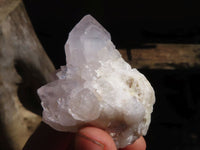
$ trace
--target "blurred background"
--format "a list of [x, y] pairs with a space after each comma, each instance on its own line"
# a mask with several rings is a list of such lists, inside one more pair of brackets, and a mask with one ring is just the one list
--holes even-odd
[[199, 21], [200, 17], [200, 12], [198, 3], [193, 1], [178, 1], [180, 0], [170, 1], [166, 0], [162, 1], [127, 0], [121, 1], [111, 0], [107, 1], [103, 0], [89, 0], [75, 1], [57, 0], [59, 1], [51, 0], [24, 0], [26, 8], [35, 30], [43, 46], [56, 67], [57, 69], [61, 64], [65, 64], [65, 57], [63, 47], [67, 39], [69, 33], [76, 23], [78, 23], [83, 16], [87, 14], [91, 14], [94, 17], [111, 33], [112, 39], [118, 49], [123, 48], [134, 48], [140, 46], [144, 43], [188, 43], [196, 44], [200, 42], [200, 25]]
[[[136, 0], [129, 1], [125, 0], [121, 1], [112, 0], [108, 1], [102, 0], [84, 0], [80, 1], [54, 0], [24, 0], [25, 7], [30, 18], [35, 31], [43, 47], [57, 69], [62, 65], [66, 64], [64, 49], [64, 45], [68, 37], [68, 34], [74, 26], [85, 14], [90, 14], [94, 17], [110, 32], [113, 41], [117, 49], [126, 49], [125, 55], [131, 63], [130, 53], [130, 49], [148, 50], [156, 47], [159, 43], [180, 45], [181, 44], [192, 44], [194, 47], [200, 43], [200, 12], [198, 3], [194, 1], [171, 1], [167, 0], [161, 1], [134, 1]], [[200, 100], [199, 96], [200, 90], [200, 64], [189, 65], [185, 64], [183, 66], [172, 62], [173, 68], [168, 69], [164, 67], [151, 68], [151, 66], [138, 68], [147, 78], [151, 83], [155, 90], [156, 96], [156, 102], [152, 116], [152, 121], [148, 132], [145, 138], [147, 142], [147, 149], [152, 150], [200, 150]], [[199, 53], [200, 49], [196, 47], [195, 53]], [[149, 53], [149, 55], [156, 55], [156, 51]], [[195, 59], [200, 59], [200, 55], [196, 55]], [[151, 46], [143, 46], [148, 43], [151, 43]], [[174, 55], [179, 51], [173, 50]]]

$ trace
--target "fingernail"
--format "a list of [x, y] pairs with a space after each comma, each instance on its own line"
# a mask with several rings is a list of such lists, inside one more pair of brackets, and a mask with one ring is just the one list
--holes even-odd
[[76, 150], [104, 150], [104, 145], [101, 143], [93, 139], [91, 139], [91, 138], [79, 133], [76, 138], [76, 142], [75, 147]]

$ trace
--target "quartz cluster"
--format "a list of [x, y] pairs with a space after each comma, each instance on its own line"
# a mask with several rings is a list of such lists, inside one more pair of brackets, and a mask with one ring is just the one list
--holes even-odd
[[43, 121], [55, 129], [61, 131], [76, 132], [81, 127], [87, 125], [95, 126], [105, 130], [112, 136], [118, 148], [122, 148], [135, 141], [140, 136], [146, 134], [149, 125], [155, 99], [154, 91], [147, 79], [136, 69], [132, 69], [129, 64], [124, 61], [120, 54], [111, 41], [110, 35], [91, 15], [86, 15], [72, 30], [65, 45], [66, 60], [67, 62], [66, 66], [62, 66], [60, 71], [56, 74], [58, 78], [54, 81], [45, 85], [38, 89], [38, 93], [41, 99], [41, 103], [43, 108]]

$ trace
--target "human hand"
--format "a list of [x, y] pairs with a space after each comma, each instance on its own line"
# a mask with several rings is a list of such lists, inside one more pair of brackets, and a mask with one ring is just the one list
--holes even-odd
[[[23, 150], [117, 150], [117, 149], [114, 142], [109, 134], [102, 130], [98, 128], [92, 127], [85, 127], [81, 129], [80, 129], [78, 133], [73, 133], [59, 132], [54, 130], [47, 125], [43, 123], [41, 123], [41, 124], [38, 128], [30, 138], [26, 144]], [[141, 137], [136, 141], [131, 145], [128, 146], [125, 148], [119, 150], [144, 150], [146, 149], [146, 145], [145, 141], [143, 137]]]

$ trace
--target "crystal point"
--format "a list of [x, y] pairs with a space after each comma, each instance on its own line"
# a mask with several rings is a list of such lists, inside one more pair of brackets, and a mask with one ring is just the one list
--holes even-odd
[[[68, 66], [71, 65], [80, 67], [86, 63], [90, 63], [91, 61], [95, 61], [97, 58], [98, 51], [99, 51], [106, 46], [111, 39], [110, 34], [103, 28], [101, 24], [100, 24], [90, 15], [86, 15], [86, 16], [82, 18], [80, 22], [75, 26], [69, 34], [69, 36], [68, 40], [65, 45], [65, 50], [67, 61]], [[88, 57], [91, 56], [93, 57]]]
[[67, 62], [66, 66], [62, 66], [60, 71], [56, 73], [58, 79], [40, 88], [38, 92], [42, 102], [43, 112], [43, 120], [52, 127], [57, 130], [61, 131], [76, 132], [81, 127], [89, 124], [103, 129], [111, 135], [118, 148], [122, 148], [135, 141], [140, 136], [146, 134], [149, 125], [155, 99], [154, 91], [147, 79], [136, 69], [132, 69], [129, 64], [124, 61], [112, 42], [110, 35], [92, 16], [86, 15], [72, 30], [65, 45], [66, 60]]

